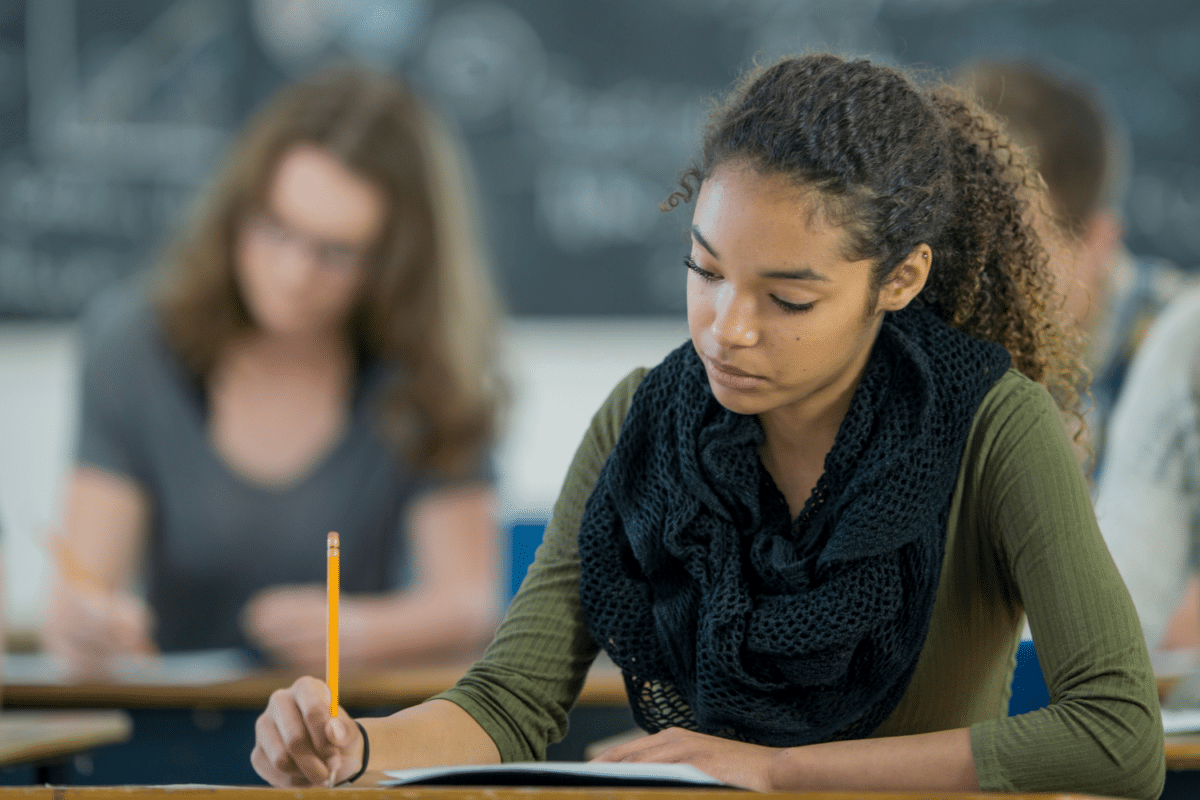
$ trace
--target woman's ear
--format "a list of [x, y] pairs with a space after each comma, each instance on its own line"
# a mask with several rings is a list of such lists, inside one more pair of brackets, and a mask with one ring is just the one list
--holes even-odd
[[928, 278], [932, 263], [932, 250], [927, 244], [921, 243], [909, 253], [903, 262], [896, 266], [880, 287], [876, 305], [879, 310], [896, 311], [906, 307], [920, 292], [924, 287]]

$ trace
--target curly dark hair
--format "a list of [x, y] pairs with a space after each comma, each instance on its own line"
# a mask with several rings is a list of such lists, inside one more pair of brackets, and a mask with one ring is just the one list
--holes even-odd
[[705, 134], [700, 160], [681, 175], [680, 188], [662, 204], [665, 211], [690, 200], [702, 181], [724, 163], [744, 162], [763, 174], [784, 176], [812, 192], [823, 217], [846, 228], [846, 259], [873, 259], [872, 285], [875, 289], [920, 243], [930, 246], [935, 265], [915, 303], [928, 307], [954, 328], [1005, 347], [1019, 371], [1048, 388], [1061, 410], [1078, 420], [1077, 442], [1084, 436], [1079, 390], [1087, 381], [1080, 334], [1063, 310], [1046, 253], [1031, 222], [1034, 211], [1045, 207], [1044, 185], [1020, 149], [1003, 133], [1000, 123], [962, 91], [940, 82], [924, 88], [915, 77], [863, 60], [848, 61], [828, 54], [788, 59], [750, 74], [715, 111]]

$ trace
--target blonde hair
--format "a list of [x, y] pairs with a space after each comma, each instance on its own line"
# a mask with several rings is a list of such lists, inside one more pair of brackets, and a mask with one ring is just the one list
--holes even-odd
[[242, 133], [169, 254], [158, 293], [158, 305], [167, 340], [196, 380], [208, 375], [231, 340], [255, 328], [237, 285], [234, 266], [238, 238], [247, 219], [262, 208], [281, 156], [299, 144], [322, 147], [379, 190], [388, 209], [382, 231], [366, 257], [364, 285], [347, 323], [347, 337], [362, 357], [397, 365], [401, 374], [377, 408], [384, 433], [417, 468], [449, 476], [461, 475], [478, 463], [495, 432], [504, 385], [499, 373], [496, 347], [499, 305], [489, 274], [472, 197], [476, 195], [458, 141], [451, 129], [395, 78], [355, 67], [321, 71], [281, 92], [258, 113]]

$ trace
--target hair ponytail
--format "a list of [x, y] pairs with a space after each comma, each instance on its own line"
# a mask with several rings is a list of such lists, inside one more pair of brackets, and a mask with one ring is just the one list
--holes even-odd
[[1012, 142], [995, 119], [960, 90], [942, 84], [927, 94], [946, 124], [955, 184], [955, 213], [936, 243], [930, 243], [943, 268], [933, 270], [919, 300], [935, 309], [951, 325], [977, 337], [1001, 344], [1010, 353], [1015, 368], [1048, 389], [1061, 409], [1079, 417], [1079, 389], [1087, 384], [1088, 374], [1082, 363], [1082, 336], [1065, 312], [1062, 294], [1056, 290], [1048, 255], [1032, 222], [1036, 214], [1049, 214], [1044, 184], [1021, 149]]

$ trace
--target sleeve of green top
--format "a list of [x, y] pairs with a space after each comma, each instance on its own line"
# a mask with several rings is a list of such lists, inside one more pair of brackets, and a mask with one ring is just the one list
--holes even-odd
[[976, 421], [987, 431], [963, 458], [972, 470], [976, 533], [996, 542], [997, 569], [1008, 572], [1027, 614], [1051, 700], [1048, 707], [1021, 715], [977, 723], [971, 730], [972, 751], [981, 788], [992, 791], [1047, 791], [1064, 789], [1134, 798], [1155, 798], [1160, 794], [1165, 776], [1162, 727], [1153, 674], [1135, 610], [1098, 530], [1085, 483], [1052, 400], [1041, 386], [1027, 382], [981, 409]]
[[599, 651], [587, 631], [579, 598], [578, 532], [584, 506], [615, 443], [635, 390], [647, 371], [640, 368], [621, 382], [597, 412], [574, 457], [536, 556], [494, 639], [485, 654], [454, 687], [438, 696], [464, 708], [493, 739], [504, 762], [544, 760], [547, 745], [565, 736], [568, 712], [580, 693], [588, 668]]

